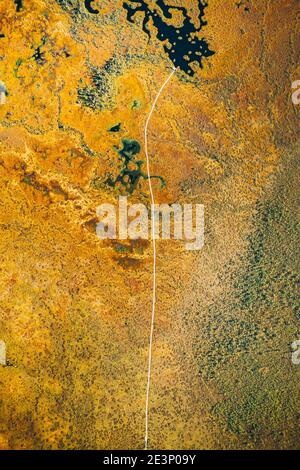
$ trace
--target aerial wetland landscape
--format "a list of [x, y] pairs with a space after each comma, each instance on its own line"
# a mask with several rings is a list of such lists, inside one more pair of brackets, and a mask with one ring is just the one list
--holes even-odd
[[[0, 450], [166, 449], [227, 450], [300, 449], [300, 311], [299, 230], [300, 4], [294, 0], [0, 0]], [[155, 205], [202, 208], [204, 240], [191, 250], [180, 237], [122, 237], [121, 222], [110, 227], [110, 236], [101, 238], [100, 207], [111, 208], [125, 203], [152, 214]]]

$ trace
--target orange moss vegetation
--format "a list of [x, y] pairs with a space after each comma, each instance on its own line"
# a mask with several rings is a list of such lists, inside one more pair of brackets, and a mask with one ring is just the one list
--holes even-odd
[[[23, 0], [23, 9], [17, 13], [13, 0], [6, 0], [0, 6], [0, 79], [9, 91], [5, 103], [0, 105], [0, 258], [0, 339], [6, 341], [8, 364], [1, 369], [0, 449], [142, 448], [152, 279], [151, 244], [102, 242], [95, 236], [96, 207], [103, 202], [114, 202], [120, 193], [106, 184], [108, 174], [118, 175], [120, 163], [117, 151], [123, 138], [134, 139], [143, 144], [144, 124], [156, 93], [172, 66], [159, 41], [142, 33], [140, 15], [135, 25], [128, 22], [120, 0], [96, 2], [100, 15], [90, 15], [79, 0], [79, 11], [59, 0]], [[154, 448], [272, 448], [297, 446], [296, 429], [299, 371], [291, 368], [287, 347], [297, 336], [295, 305], [282, 304], [280, 291], [277, 304], [256, 297], [246, 309], [240, 304], [242, 269], [248, 270], [257, 230], [268, 231], [261, 218], [260, 206], [271, 200], [291, 208], [297, 182], [283, 177], [282, 172], [294, 175], [299, 113], [290, 100], [290, 82], [299, 78], [295, 0], [245, 1], [241, 8], [232, 0], [210, 0], [206, 13], [207, 24], [204, 34], [216, 54], [205, 62], [205, 67], [191, 80], [178, 71], [166, 89], [154, 114], [149, 133], [152, 174], [161, 175], [167, 182], [166, 189], [155, 188], [156, 202], [198, 202], [206, 205], [206, 246], [200, 253], [186, 253], [181, 242], [158, 242], [158, 306], [154, 345], [153, 379], [150, 403], [150, 446]], [[131, 202], [150, 203], [147, 183], [144, 179], [131, 197]], [[273, 241], [271, 235], [262, 248], [264, 254], [250, 270], [259, 271], [263, 259], [271, 259]], [[277, 270], [294, 274], [294, 259], [283, 256]], [[197, 1], [171, 1], [172, 5], [185, 5], [197, 22]], [[293, 209], [283, 216], [285, 226], [293, 227]], [[251, 340], [246, 322], [257, 325]], [[246, 340], [237, 346], [236, 339], [244, 335]], [[232, 340], [227, 349], [220, 348], [228, 339]], [[294, 281], [288, 274], [287, 291]], [[271, 375], [275, 366], [277, 375], [275, 384]], [[266, 337], [265, 317], [271, 336]], [[120, 123], [120, 131], [109, 130]], [[232, 318], [242, 322], [233, 327]], [[279, 321], [282, 330], [272, 328]]]

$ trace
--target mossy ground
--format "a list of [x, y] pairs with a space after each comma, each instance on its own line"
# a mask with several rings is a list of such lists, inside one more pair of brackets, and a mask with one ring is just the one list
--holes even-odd
[[[6, 342], [8, 365], [0, 368], [1, 396], [0, 427], [0, 447], [4, 449], [134, 449], [143, 447], [145, 399], [152, 282], [152, 254], [150, 242], [143, 245], [100, 241], [95, 235], [96, 207], [103, 202], [115, 203], [119, 192], [105, 184], [108, 174], [118, 175], [120, 164], [118, 152], [124, 139], [141, 143], [141, 160], [144, 160], [143, 135], [145, 122], [157, 91], [166, 78], [172, 65], [154, 34], [150, 43], [138, 20], [130, 25], [120, 0], [97, 1], [98, 15], [90, 15], [81, 1], [24, 0], [18, 13], [15, 2], [8, 0], [0, 4], [0, 78], [7, 90], [6, 102], [0, 105], [0, 258], [0, 339]], [[188, 253], [180, 242], [158, 241], [157, 280], [158, 292], [150, 405], [150, 447], [160, 449], [299, 448], [299, 368], [291, 363], [290, 344], [299, 338], [299, 267], [296, 256], [299, 243], [297, 193], [299, 110], [291, 101], [291, 82], [299, 78], [296, 0], [247, 1], [240, 8], [234, 0], [211, 0], [205, 12], [207, 23], [204, 34], [215, 53], [191, 79], [178, 71], [161, 97], [150, 124], [149, 139], [152, 175], [161, 175], [167, 186], [155, 185], [155, 198], [158, 203], [188, 202], [206, 204], [206, 246], [199, 252]], [[148, 182], [141, 177], [129, 201], [149, 204]], [[198, 1], [172, 1], [177, 5], [185, 5], [196, 22]], [[109, 132], [117, 123], [123, 123], [116, 132]]]

